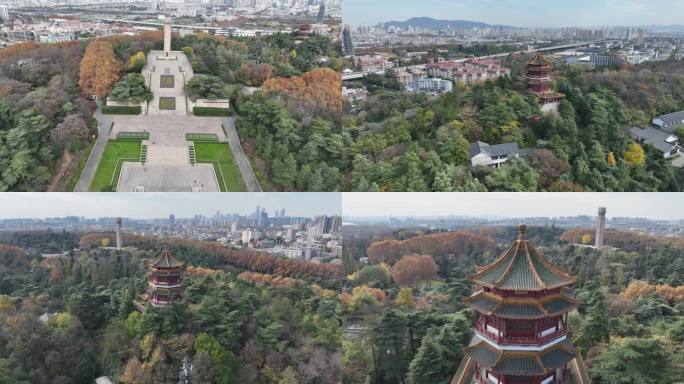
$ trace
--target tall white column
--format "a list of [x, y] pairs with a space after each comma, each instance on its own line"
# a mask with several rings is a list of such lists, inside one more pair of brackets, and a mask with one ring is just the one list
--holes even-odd
[[164, 22], [164, 52], [168, 54], [171, 50], [171, 36], [172, 24], [171, 19], [167, 17]]
[[604, 241], [604, 234], [606, 214], [606, 207], [600, 207], [598, 211], [598, 217], [596, 233], [595, 240], [595, 248], [599, 248], [603, 247]]

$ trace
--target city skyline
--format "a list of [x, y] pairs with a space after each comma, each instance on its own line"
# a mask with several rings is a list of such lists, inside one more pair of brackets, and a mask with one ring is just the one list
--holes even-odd
[[607, 217], [635, 217], [656, 220], [684, 220], [684, 208], [681, 204], [681, 195], [677, 193], [557, 193], [548, 193], [541, 195], [537, 193], [432, 193], [427, 200], [422, 193], [344, 193], [342, 199], [342, 209], [344, 218], [413, 217], [444, 217], [448, 216], [513, 218], [526, 217], [566, 217], [586, 215], [595, 216], [599, 207], [607, 207]]
[[681, 24], [684, 13], [684, 1], [680, 0], [626, 0], [579, 0], [571, 2], [550, 2], [542, 3], [530, 0], [428, 0], [417, 2], [402, 0], [378, 0], [371, 2], [360, 0], [346, 0], [343, 9], [343, 23], [355, 26], [365, 25], [369, 26], [388, 21], [401, 21], [414, 17], [430, 17], [449, 20], [466, 20], [519, 27], [578, 27], [660, 25]]
[[19, 218], [44, 218], [74, 216], [92, 218], [121, 216], [136, 219], [153, 219], [164, 218], [172, 214], [178, 218], [191, 217], [197, 214], [212, 215], [217, 211], [247, 215], [253, 214], [257, 206], [264, 208], [272, 216], [276, 210], [285, 209], [288, 216], [311, 217], [322, 215], [341, 215], [341, 197], [336, 193], [234, 193], [113, 193], [77, 194], [68, 193], [4, 193], [0, 204], [0, 219]]

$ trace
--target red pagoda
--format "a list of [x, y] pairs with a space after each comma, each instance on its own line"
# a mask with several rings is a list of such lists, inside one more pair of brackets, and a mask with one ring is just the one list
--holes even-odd
[[183, 263], [179, 261], [165, 248], [160, 255], [150, 262], [150, 270], [148, 274], [148, 278], [147, 301], [153, 306], [165, 306], [175, 301], [180, 301], [182, 298], [182, 283]]
[[551, 68], [551, 62], [540, 53], [542, 52], [537, 52], [537, 53], [531, 62], [527, 66], [527, 79], [528, 93], [532, 93], [538, 96], [539, 100], [542, 105], [559, 102], [566, 96], [561, 93], [554, 92], [551, 87], [551, 78], [550, 74]]
[[478, 269], [477, 273], [468, 278], [479, 290], [465, 300], [477, 315], [473, 338], [469, 346], [464, 349], [465, 356], [451, 384], [565, 384], [569, 383], [590, 384], [590, 379], [581, 356], [571, 343], [567, 327], [567, 314], [579, 305], [579, 301], [573, 298], [568, 289], [577, 280], [551, 263], [530, 244], [526, 237], [526, 226], [521, 224], [519, 236], [508, 251], [490, 265]]

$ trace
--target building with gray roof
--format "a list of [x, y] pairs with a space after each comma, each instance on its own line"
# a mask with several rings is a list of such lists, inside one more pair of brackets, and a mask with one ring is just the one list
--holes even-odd
[[680, 150], [677, 136], [667, 132], [666, 130], [662, 130], [649, 126], [643, 128], [635, 127], [631, 127], [630, 132], [631, 136], [637, 141], [642, 144], [649, 144], [662, 153], [665, 158], [670, 158], [679, 154]]
[[526, 156], [531, 151], [528, 149], [520, 149], [517, 143], [513, 142], [493, 145], [479, 141], [471, 144], [470, 149], [471, 164], [474, 166], [487, 166], [497, 168], [506, 162], [512, 157], [516, 157], [517, 158]]
[[665, 131], [671, 134], [675, 128], [684, 124], [684, 110], [677, 112], [673, 113], [659, 116], [653, 119], [652, 123], [656, 126]]

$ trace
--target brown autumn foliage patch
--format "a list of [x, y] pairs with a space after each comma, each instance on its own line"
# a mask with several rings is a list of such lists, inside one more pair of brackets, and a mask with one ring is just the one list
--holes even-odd
[[[642, 248], [645, 246], [671, 246], [680, 249], [684, 249], [684, 238], [680, 237], [664, 237], [656, 236], [629, 231], [622, 231], [607, 229], [605, 232], [605, 243], [625, 250], [637, 248]], [[561, 236], [561, 240], [572, 243], [579, 244], [583, 236], [589, 235], [593, 243], [595, 234], [595, 228], [583, 228], [579, 229], [573, 229], [565, 231]]]
[[28, 264], [27, 252], [23, 249], [15, 246], [9, 245], [0, 244], [0, 271], [2, 271], [8, 267], [12, 265], [19, 264]]
[[246, 271], [241, 273], [238, 277], [239, 279], [252, 282], [259, 284], [270, 284], [276, 286], [292, 287], [299, 284], [305, 284], [305, 281], [298, 279], [294, 279], [289, 277], [273, 275], [269, 274], [264, 274], [253, 272]]
[[471, 233], [463, 232], [448, 232], [417, 236], [406, 240], [386, 240], [374, 243], [368, 248], [367, 253], [369, 258], [373, 263], [386, 262], [391, 265], [396, 264], [404, 255], [416, 254], [429, 255], [436, 259], [444, 255], [451, 254], [458, 255], [464, 253], [472, 247], [489, 250], [495, 249], [496, 243], [490, 238]]
[[294, 76], [289, 78], [281, 77], [268, 79], [263, 84], [262, 90], [265, 94], [281, 92], [288, 96], [291, 106], [297, 109], [298, 105], [308, 110], [321, 111], [326, 111], [340, 114], [342, 105], [341, 90], [341, 77], [339, 73], [329, 68], [318, 68], [306, 73], [302, 76]]
[[80, 74], [79, 85], [83, 93], [87, 95], [96, 95], [101, 98], [106, 95], [112, 87], [119, 79], [124, 66], [118, 61], [115, 55], [112, 43], [105, 41], [95, 40], [89, 44], [81, 61], [80, 66]]
[[678, 286], [674, 287], [667, 284], [661, 285], [652, 285], [645, 281], [635, 280], [629, 283], [629, 285], [621, 295], [630, 300], [637, 300], [651, 295], [656, 294], [671, 305], [682, 302], [684, 302], [684, 286]]
[[[167, 244], [171, 246], [187, 247], [221, 256], [226, 263], [236, 267], [255, 272], [298, 278], [309, 278], [342, 279], [342, 270], [340, 264], [318, 263], [274, 257], [267, 253], [251, 250], [236, 250], [225, 247], [217, 243], [173, 238], [169, 239], [163, 239], [124, 234], [123, 239], [124, 245], [152, 245]], [[102, 239], [107, 238], [112, 245], [115, 240], [115, 233], [91, 233], [83, 236], [80, 240], [79, 244], [82, 249], [94, 245], [99, 245]]]
[[438, 268], [433, 258], [428, 255], [423, 255], [413, 254], [404, 256], [393, 266], [391, 272], [395, 283], [401, 286], [415, 285], [418, 282], [438, 280], [437, 272]]

